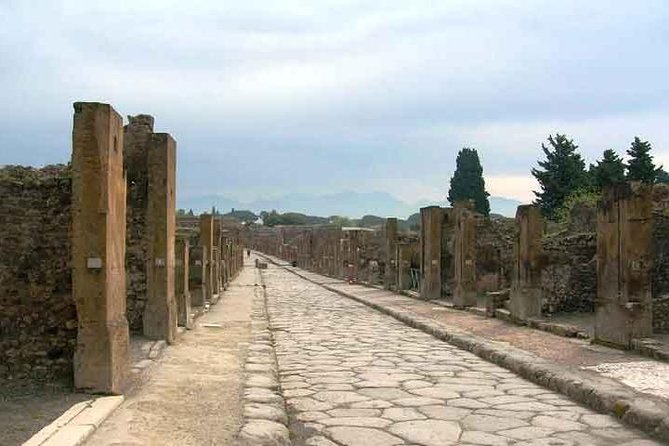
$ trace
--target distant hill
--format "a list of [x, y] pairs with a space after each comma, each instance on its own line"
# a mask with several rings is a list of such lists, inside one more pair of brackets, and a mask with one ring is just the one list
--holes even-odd
[[[299, 194], [290, 194], [278, 197], [245, 202], [229, 199], [220, 195], [205, 195], [187, 198], [180, 198], [178, 207], [199, 212], [210, 210], [214, 206], [222, 212], [234, 209], [246, 209], [257, 214], [263, 211], [291, 212], [314, 216], [330, 216], [337, 215], [344, 216], [354, 219], [360, 219], [364, 216], [369, 215], [383, 217], [391, 217], [406, 218], [418, 211], [420, 207], [431, 205], [449, 206], [446, 201], [438, 201], [418, 200], [414, 203], [406, 203], [385, 192], [351, 192], [321, 195]], [[491, 212], [510, 217], [515, 216], [516, 207], [522, 203], [517, 200], [500, 197], [490, 197]]]

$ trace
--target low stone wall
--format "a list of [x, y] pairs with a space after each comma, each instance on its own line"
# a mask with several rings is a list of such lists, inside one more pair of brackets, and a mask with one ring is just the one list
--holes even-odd
[[542, 311], [547, 313], [568, 312], [593, 312], [597, 291], [596, 248], [597, 239], [595, 233], [570, 234], [563, 232], [544, 237], [543, 244], [545, 263], [541, 280], [544, 299]]
[[61, 164], [38, 169], [10, 166], [0, 169], [0, 268], [0, 379], [29, 379], [44, 381], [72, 377], [72, 364], [77, 334], [77, 316], [72, 294], [72, 281], [70, 265], [71, 195], [71, 179], [69, 169]]

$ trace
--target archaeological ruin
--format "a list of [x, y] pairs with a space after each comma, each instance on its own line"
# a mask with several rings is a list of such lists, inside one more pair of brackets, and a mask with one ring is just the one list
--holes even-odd
[[254, 249], [283, 259], [301, 268], [354, 283], [383, 288], [465, 310], [571, 336], [586, 336], [597, 342], [629, 350], [652, 341], [652, 335], [669, 333], [669, 293], [669, 246], [666, 240], [669, 202], [669, 189], [665, 186], [630, 183], [605, 191], [597, 207], [574, 206], [567, 223], [558, 225], [544, 220], [537, 208], [531, 205], [519, 206], [515, 219], [498, 216], [486, 218], [472, 210], [471, 203], [458, 203], [452, 208], [430, 206], [420, 209], [420, 231], [398, 230], [397, 219], [387, 218], [385, 225], [373, 228], [354, 228], [331, 225], [259, 227], [246, 230], [245, 243]]
[[130, 116], [124, 127], [122, 117], [108, 104], [78, 101], [74, 106], [71, 160], [66, 164], [38, 168], [9, 166], [0, 169], [0, 286], [0, 357], [7, 359], [0, 364], [0, 380], [7, 382], [71, 382], [77, 389], [98, 393], [121, 393], [127, 388], [130, 365], [130, 343], [137, 339], [159, 340], [174, 344], [182, 331], [192, 327], [193, 319], [213, 304], [242, 267], [241, 226], [237, 221], [228, 221], [217, 215], [176, 218], [176, 200], [177, 142], [167, 133], [154, 133], [154, 117], [147, 115]]

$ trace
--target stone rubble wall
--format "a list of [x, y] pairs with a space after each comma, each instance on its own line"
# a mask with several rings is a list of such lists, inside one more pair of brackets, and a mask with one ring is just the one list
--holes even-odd
[[515, 220], [510, 218], [502, 218], [486, 219], [482, 218], [478, 223], [476, 231], [476, 258], [477, 280], [477, 292], [482, 293], [507, 289], [511, 286], [511, 277], [513, 270], [513, 249], [514, 237], [516, 229]]
[[148, 243], [146, 231], [146, 223], [148, 200], [148, 188], [147, 151], [153, 130], [153, 118], [146, 115], [139, 115], [135, 117], [129, 117], [129, 124], [124, 127], [124, 162], [127, 173], [126, 241], [126, 272], [127, 306], [126, 310], [130, 331], [139, 333], [143, 332], [143, 314], [145, 309], [147, 297], [147, 273]]
[[72, 296], [72, 279], [70, 266], [71, 240], [71, 177], [69, 168], [63, 164], [36, 169], [28, 167], [8, 166], [0, 169], [0, 272], [0, 379], [30, 379], [40, 381], [71, 380], [73, 359], [77, 334], [77, 312]]
[[543, 244], [545, 259], [545, 265], [542, 274], [541, 282], [544, 299], [542, 312], [546, 313], [569, 312], [593, 312], [597, 291], [596, 248], [597, 237], [596, 233], [589, 233], [571, 234], [567, 232], [562, 232], [544, 237]]

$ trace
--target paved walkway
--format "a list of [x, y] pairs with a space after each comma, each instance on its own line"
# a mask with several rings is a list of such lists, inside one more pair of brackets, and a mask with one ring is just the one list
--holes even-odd
[[381, 305], [403, 311], [408, 311], [418, 316], [428, 318], [446, 326], [451, 330], [474, 335], [523, 350], [539, 357], [568, 367], [593, 371], [603, 376], [614, 379], [641, 392], [669, 399], [669, 363], [650, 359], [633, 352], [628, 352], [592, 344], [587, 340], [563, 337], [550, 333], [509, 323], [499, 319], [483, 317], [469, 312], [451, 309], [437, 305], [432, 302], [408, 297], [396, 293], [358, 285], [352, 285], [340, 280], [330, 278], [299, 269], [300, 274], [317, 283], [325, 284], [333, 289], [363, 297]]
[[309, 282], [281, 268], [271, 265], [263, 274], [267, 288], [269, 312], [275, 338], [282, 387], [291, 416], [289, 425], [294, 445], [318, 446], [467, 445], [627, 445], [642, 446], [658, 444], [640, 432], [623, 425], [613, 417], [598, 414], [571, 401], [563, 396], [527, 381], [506, 370], [360, 304]]
[[195, 329], [184, 334], [176, 344], [166, 349], [164, 355], [149, 373], [148, 381], [124, 402], [121, 406], [88, 440], [87, 445], [231, 445], [242, 424], [242, 406], [241, 399], [244, 363], [248, 344], [251, 337], [251, 305], [256, 275], [253, 267], [248, 264], [223, 295], [221, 300], [207, 313], [197, 320]]

